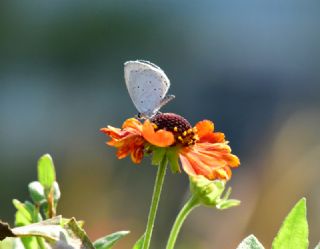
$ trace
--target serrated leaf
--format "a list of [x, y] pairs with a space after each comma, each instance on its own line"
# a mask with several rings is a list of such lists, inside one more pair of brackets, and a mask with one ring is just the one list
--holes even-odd
[[56, 178], [54, 165], [51, 156], [48, 154], [44, 154], [38, 161], [38, 180], [43, 186], [47, 191], [50, 190]]
[[123, 238], [125, 236], [131, 232], [128, 231], [119, 231], [98, 239], [93, 244], [95, 248], [96, 249], [108, 249], [112, 248], [115, 243], [119, 240]]
[[145, 235], [144, 233], [135, 244], [134, 243], [133, 249], [142, 249], [144, 241]]
[[308, 225], [306, 215], [306, 199], [302, 198], [293, 208], [285, 219], [279, 231], [272, 244], [272, 249], [287, 249], [292, 248], [307, 249], [309, 244], [308, 239]]
[[244, 239], [239, 245], [237, 248], [238, 249], [264, 249], [264, 248], [257, 238], [253, 235], [250, 235]]

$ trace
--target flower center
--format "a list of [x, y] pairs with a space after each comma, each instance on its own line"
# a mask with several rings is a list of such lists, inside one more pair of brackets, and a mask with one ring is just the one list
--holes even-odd
[[172, 113], [160, 113], [155, 116], [150, 120], [155, 126], [155, 130], [162, 129], [172, 132], [175, 138], [176, 144], [180, 144], [184, 146], [194, 144], [197, 139], [196, 131], [186, 119], [179, 115]]

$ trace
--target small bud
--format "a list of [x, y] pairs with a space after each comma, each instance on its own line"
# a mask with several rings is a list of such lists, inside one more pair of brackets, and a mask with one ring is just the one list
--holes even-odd
[[223, 197], [222, 196], [225, 189], [225, 181], [221, 180], [209, 180], [203, 176], [194, 176], [190, 178], [190, 189], [194, 196], [198, 198], [200, 203], [206, 206], [215, 207], [220, 210], [229, 208], [240, 204], [240, 201], [232, 199], [228, 199], [231, 192], [230, 187]]
[[34, 203], [39, 204], [44, 204], [42, 203], [46, 202], [46, 196], [45, 198], [44, 188], [40, 182], [38, 181], [34, 181], [30, 183], [29, 183], [28, 187], [29, 191], [29, 193]]
[[190, 188], [192, 193], [199, 198], [201, 203], [208, 206], [215, 206], [220, 198], [221, 195], [224, 190], [225, 184], [223, 181], [217, 180], [211, 181], [206, 178], [203, 176], [192, 176], [194, 177], [190, 177]]

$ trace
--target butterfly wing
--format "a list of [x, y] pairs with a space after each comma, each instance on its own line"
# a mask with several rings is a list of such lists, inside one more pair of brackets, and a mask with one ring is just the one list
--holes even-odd
[[168, 78], [162, 69], [155, 65], [149, 62], [145, 61], [137, 60], [139, 61], [129, 61], [124, 64], [124, 72], [126, 85], [130, 96], [134, 104], [137, 109], [143, 116], [152, 117], [161, 107], [165, 98], [167, 93], [170, 86], [170, 82]]

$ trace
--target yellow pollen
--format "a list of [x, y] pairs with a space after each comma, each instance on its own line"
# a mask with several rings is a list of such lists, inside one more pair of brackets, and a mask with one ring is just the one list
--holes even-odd
[[178, 129], [175, 125], [174, 130], [175, 133], [176, 131], [177, 133]]
[[186, 136], [187, 135], [187, 131], [184, 131], [183, 134], [183, 136]]
[[195, 126], [193, 129], [193, 132], [197, 133], [195, 132], [197, 132], [197, 128]]
[[192, 129], [191, 127], [190, 130], [189, 128], [187, 132], [189, 133], [187, 134], [191, 134], [193, 130]]
[[178, 140], [183, 141], [183, 138], [180, 136], [178, 136]]
[[158, 129], [158, 126], [157, 125], [153, 123], [153, 125], [154, 129]]

